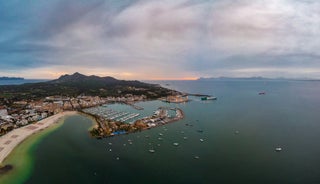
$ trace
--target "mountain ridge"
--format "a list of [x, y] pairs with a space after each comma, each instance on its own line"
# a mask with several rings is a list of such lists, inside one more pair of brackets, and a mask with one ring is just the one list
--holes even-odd
[[77, 72], [71, 75], [68, 74], [63, 75], [56, 79], [48, 81], [36, 83], [28, 83], [20, 85], [8, 85], [0, 86], [0, 99], [21, 100], [26, 100], [42, 98], [48, 96], [57, 95], [75, 97], [79, 95], [102, 96], [100, 97], [115, 96], [123, 96], [127, 94], [138, 95], [144, 95], [150, 99], [154, 99], [177, 93], [179, 92], [162, 87], [160, 85], [141, 82], [136, 80], [132, 81], [120, 80], [109, 76], [105, 77], [101, 77], [93, 75], [87, 76]]

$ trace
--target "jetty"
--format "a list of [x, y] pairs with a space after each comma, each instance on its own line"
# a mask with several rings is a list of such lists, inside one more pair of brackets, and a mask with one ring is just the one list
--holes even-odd
[[189, 99], [187, 95], [171, 95], [173, 96], [169, 96], [161, 98], [159, 100], [164, 102], [171, 103], [184, 103], [189, 102]]
[[125, 102], [123, 103], [132, 107], [137, 110], [144, 110], [144, 108], [139, 106], [132, 102]]

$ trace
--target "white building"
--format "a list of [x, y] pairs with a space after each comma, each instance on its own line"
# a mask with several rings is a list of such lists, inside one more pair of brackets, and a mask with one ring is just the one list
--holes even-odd
[[46, 113], [41, 113], [41, 118], [43, 119], [48, 117], [48, 114]]
[[21, 120], [17, 122], [16, 121], [16, 125], [21, 126], [29, 124], [27, 123], [29, 122], [25, 119], [23, 119]]
[[0, 109], [0, 117], [3, 116], [7, 116], [8, 114], [7, 109]]

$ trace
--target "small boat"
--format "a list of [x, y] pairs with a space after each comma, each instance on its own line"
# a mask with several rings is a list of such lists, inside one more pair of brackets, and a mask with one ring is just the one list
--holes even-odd
[[198, 130], [199, 133], [203, 133], [203, 130]]
[[174, 146], [179, 146], [179, 143], [173, 143]]
[[204, 140], [202, 139], [200, 139], [200, 142], [204, 142]]
[[201, 97], [201, 100], [217, 100], [217, 97], [209, 96], [205, 96], [207, 97]]
[[158, 139], [159, 140], [163, 140], [160, 136]]
[[235, 134], [239, 134], [239, 131], [235, 131]]
[[119, 160], [121, 158], [117, 157], [116, 156], [116, 160]]
[[151, 153], [155, 153], [155, 150], [154, 149], [150, 149], [149, 152]]
[[183, 137], [184, 140], [187, 140], [187, 137]]
[[112, 145], [112, 143], [107, 143], [110, 145]]
[[262, 91], [257, 94], [261, 95], [265, 95], [267, 93], [264, 91]]
[[283, 151], [282, 150], [282, 148], [280, 147], [278, 147], [274, 150], [277, 152]]
[[159, 133], [159, 136], [163, 136], [163, 134], [161, 133]]
[[197, 156], [194, 156], [194, 159], [199, 159], [201, 157]]
[[109, 152], [113, 151], [111, 150], [113, 149], [109, 149]]

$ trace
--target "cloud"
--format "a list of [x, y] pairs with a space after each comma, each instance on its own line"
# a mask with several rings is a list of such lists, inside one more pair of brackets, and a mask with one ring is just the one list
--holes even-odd
[[[105, 1], [101, 0], [87, 1], [75, 1], [51, 0], [32, 4], [19, 1], [1, 2], [0, 7], [0, 25], [9, 28], [0, 31], [0, 73], [6, 73], [9, 69], [20, 73], [24, 70], [45, 71], [49, 74], [40, 71], [36, 77], [47, 77], [56, 75], [64, 71], [69, 72], [80, 71], [86, 73], [95, 73], [108, 74], [124, 78], [146, 79], [151, 78], [177, 78], [201, 76], [244, 76], [261, 75], [278, 77], [283, 74], [292, 77], [317, 76], [316, 72], [308, 72], [310, 68], [318, 68], [320, 41], [320, 2], [314, 1], [280, 0], [227, 0], [195, 1], [191, 0], [161, 1], [149, 0], [129, 1]], [[286, 72], [278, 72], [277, 67]], [[7, 11], [13, 8], [17, 11]]]

